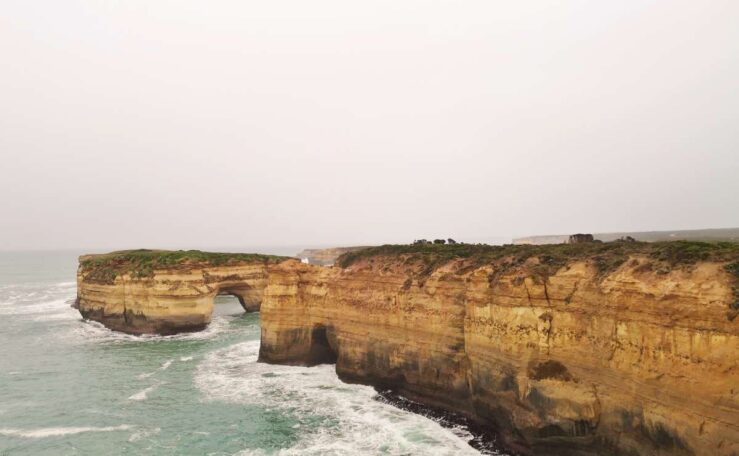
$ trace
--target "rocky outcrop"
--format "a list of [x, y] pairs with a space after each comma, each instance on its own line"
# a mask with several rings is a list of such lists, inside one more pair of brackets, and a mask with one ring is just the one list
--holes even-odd
[[[267, 284], [268, 268], [282, 260], [281, 258], [254, 255], [246, 256], [236, 254], [222, 258], [199, 252], [195, 255], [176, 252], [157, 252], [143, 251], [145, 254], [124, 252], [101, 256], [89, 255], [81, 257], [77, 276], [78, 290], [76, 305], [84, 318], [97, 321], [112, 329], [133, 334], [169, 334], [202, 330], [210, 323], [216, 294], [226, 294], [236, 296], [245, 311], [259, 311], [264, 290]], [[162, 255], [174, 256], [174, 260], [165, 262], [159, 261]]]
[[587, 234], [577, 233], [579, 234], [574, 234], [569, 236], [568, 241], [569, 244], [573, 244], [587, 242], [593, 242], [594, 238], [592, 234]]
[[636, 243], [602, 244], [586, 243], [570, 246], [490, 248], [485, 255], [469, 255], [470, 246], [422, 246], [418, 255], [409, 247], [355, 253], [333, 268], [313, 266], [295, 260], [222, 266], [179, 267], [175, 270], [156, 269], [150, 277], [119, 276], [107, 284], [86, 280], [97, 275], [88, 271], [79, 276], [80, 311], [112, 327], [132, 332], [146, 332], [207, 325], [215, 293], [231, 292], [254, 304], [261, 299], [261, 362], [309, 365], [335, 361], [337, 374], [346, 381], [363, 383], [390, 390], [421, 403], [454, 411], [499, 432], [505, 445], [522, 453], [542, 455], [739, 455], [739, 322], [735, 290], [739, 256], [715, 256], [691, 248], [650, 250]]

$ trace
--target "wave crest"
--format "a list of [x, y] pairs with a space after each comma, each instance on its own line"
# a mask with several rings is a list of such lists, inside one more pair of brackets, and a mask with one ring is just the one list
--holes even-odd
[[0, 435], [13, 437], [32, 438], [34, 439], [78, 434], [88, 432], [108, 432], [129, 430], [133, 426], [125, 425], [101, 427], [52, 427], [26, 430], [20, 429], [12, 429], [4, 428], [0, 429]]

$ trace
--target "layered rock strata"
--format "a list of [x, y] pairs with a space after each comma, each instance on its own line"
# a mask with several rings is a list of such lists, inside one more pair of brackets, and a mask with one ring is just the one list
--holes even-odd
[[390, 389], [419, 402], [465, 414], [502, 432], [507, 446], [530, 454], [735, 455], [739, 450], [739, 321], [729, 319], [733, 280], [721, 263], [701, 263], [664, 272], [650, 258], [635, 256], [604, 277], [590, 261], [571, 262], [544, 279], [527, 272], [538, 263], [536, 257], [507, 271], [495, 264], [471, 269], [462, 261], [449, 263], [426, 276], [417, 273], [424, 265], [408, 264], [404, 258], [373, 258], [342, 269], [319, 269], [297, 264], [285, 264], [271, 272], [262, 309], [261, 361], [281, 363], [310, 364], [336, 359], [336, 371], [342, 379]]
[[85, 266], [95, 260], [96, 256], [82, 256], [77, 274], [78, 290], [76, 305], [84, 318], [97, 321], [112, 329], [133, 334], [169, 334], [202, 330], [210, 323], [216, 294], [226, 294], [236, 296], [245, 311], [258, 311], [267, 284], [269, 259], [265, 257], [245, 260], [236, 259], [225, 264], [218, 264], [205, 260], [190, 261], [186, 256], [181, 262], [142, 270], [124, 262], [119, 262], [97, 268]]
[[[309, 365], [335, 361], [337, 374], [344, 380], [392, 390], [418, 402], [463, 414], [499, 432], [505, 445], [526, 455], [739, 455], [739, 320], [736, 316], [736, 277], [725, 258], [670, 265], [638, 250], [605, 268], [602, 258], [575, 256], [562, 263], [541, 254], [503, 256], [484, 262], [461, 258], [430, 264], [427, 257], [401, 254], [359, 256], [344, 267], [325, 268], [288, 261], [241, 270], [244, 277], [254, 277], [254, 296], [261, 296], [261, 362]], [[80, 309], [111, 309], [113, 315], [139, 312], [165, 326], [172, 316], [195, 315], [195, 325], [205, 325], [209, 299], [222, 289], [219, 279], [205, 285], [203, 268], [185, 274], [155, 273], [152, 281], [140, 285], [136, 279], [124, 279], [104, 290], [80, 280]], [[131, 319], [108, 321], [125, 331]], [[234, 270], [209, 271], [208, 275], [229, 276]], [[134, 309], [132, 301], [144, 302]]]

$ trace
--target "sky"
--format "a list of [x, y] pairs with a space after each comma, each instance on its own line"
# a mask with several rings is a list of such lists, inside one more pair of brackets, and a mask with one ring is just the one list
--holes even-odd
[[539, 234], [739, 227], [739, 1], [698, 2], [693, 0], [595, 2], [591, 1], [277, 0], [129, 0], [111, 1], [3, 0], [0, 15], [0, 250], [42, 249], [203, 248], [226, 246], [319, 246], [406, 242], [421, 238], [449, 237], [472, 242]]

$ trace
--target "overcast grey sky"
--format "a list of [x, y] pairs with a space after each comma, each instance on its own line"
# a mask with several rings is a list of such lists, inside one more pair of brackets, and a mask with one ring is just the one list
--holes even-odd
[[739, 1], [481, 1], [215, 0], [49, 1], [3, 0], [0, 13], [0, 249], [174, 247], [347, 244], [409, 241], [421, 237], [452, 237], [472, 241], [500, 236], [603, 231], [675, 229], [739, 226]]

